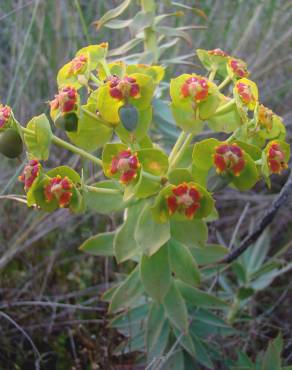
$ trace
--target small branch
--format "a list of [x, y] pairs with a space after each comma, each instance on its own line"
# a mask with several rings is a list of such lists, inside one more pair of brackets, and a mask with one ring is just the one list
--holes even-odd
[[289, 177], [286, 183], [278, 195], [274, 200], [271, 206], [264, 214], [261, 220], [255, 228], [254, 232], [249, 235], [240, 243], [239, 247], [235, 249], [231, 252], [224, 258], [217, 263], [222, 264], [229, 264], [239, 257], [251, 244], [253, 244], [266, 228], [272, 221], [280, 207], [285, 203], [292, 189], [292, 171], [290, 171]]
[[222, 84], [218, 85], [218, 90], [221, 90], [222, 89], [231, 82], [231, 78], [228, 76], [220, 83]]

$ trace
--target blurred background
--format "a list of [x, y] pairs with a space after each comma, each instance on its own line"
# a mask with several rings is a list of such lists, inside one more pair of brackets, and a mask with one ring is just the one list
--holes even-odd
[[[92, 257], [78, 251], [78, 247], [84, 239], [117, 223], [120, 219], [95, 214], [73, 215], [64, 210], [49, 214], [30, 211], [16, 194], [22, 194], [22, 186], [18, 184], [17, 178], [23, 167], [23, 162], [1, 158], [0, 165], [0, 310], [5, 313], [0, 318], [0, 369], [33, 369], [36, 356], [42, 359], [42, 369], [139, 369], [132, 366], [132, 355], [116, 356], [114, 349], [120, 340], [119, 335], [107, 326], [105, 304], [100, 301], [100, 295], [121, 272], [127, 270], [127, 266], [118, 269], [113, 259]], [[247, 61], [252, 79], [259, 85], [261, 102], [282, 117], [287, 129], [287, 140], [291, 143], [292, 135], [291, 74], [292, 4], [286, 0], [244, 0], [161, 1], [157, 2], [157, 15], [170, 14], [161, 20], [158, 36], [161, 43], [159, 62], [167, 67], [165, 81], [158, 93], [161, 98], [167, 100], [167, 87], [170, 77], [186, 72], [204, 73], [195, 54], [195, 48], [211, 49], [218, 48]], [[103, 0], [0, 0], [0, 101], [13, 107], [15, 116], [24, 126], [32, 116], [48, 111], [48, 103], [56, 92], [56, 75], [59, 68], [74, 56], [76, 51], [89, 43], [109, 42], [112, 60], [126, 59], [134, 63], [143, 51], [143, 25], [138, 22], [132, 27], [111, 22], [97, 29], [95, 22], [111, 9], [116, 9], [123, 1]], [[273, 179], [271, 189], [260, 183], [255, 189], [241, 194], [229, 189], [222, 191], [217, 197], [220, 219], [210, 225], [210, 240], [228, 245], [233, 230], [244, 209], [246, 218], [241, 227], [241, 236], [254, 224], [286, 181], [287, 173]], [[253, 338], [260, 348], [266, 345], [271, 331], [280, 328], [286, 333], [292, 332], [291, 313], [291, 283], [286, 275], [274, 281], [268, 293], [256, 296], [253, 308], [265, 311], [286, 291], [286, 296], [264, 319], [254, 323]], [[292, 236], [291, 200], [278, 212], [270, 231], [271, 250], [288, 244]], [[159, 143], [167, 148], [174, 140], [178, 132], [173, 124], [156, 112], [152, 134]], [[65, 163], [80, 168], [81, 164], [76, 156], [54, 148], [47, 167]], [[140, 9], [139, 2], [133, 0], [118, 19], [133, 20]], [[292, 336], [285, 349], [287, 353], [292, 352]], [[288, 251], [284, 258], [292, 258]]]

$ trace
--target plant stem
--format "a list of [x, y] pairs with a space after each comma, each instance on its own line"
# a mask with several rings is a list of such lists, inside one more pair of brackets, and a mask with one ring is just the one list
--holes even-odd
[[219, 114], [223, 114], [228, 112], [235, 103], [235, 99], [234, 98], [232, 99], [227, 103], [220, 107], [219, 108], [215, 113], [216, 115]]
[[149, 173], [149, 172], [142, 171], [141, 175], [142, 173], [142, 177], [143, 176], [148, 179], [153, 181], [158, 182], [160, 183], [161, 181], [161, 176], [157, 176]]
[[189, 133], [186, 138], [183, 144], [179, 150], [177, 154], [171, 164], [169, 168], [169, 170], [176, 166], [176, 165], [179, 161], [185, 152], [192, 140], [194, 136], [194, 134], [193, 133]]
[[97, 187], [93, 186], [85, 185], [85, 188], [88, 190], [92, 191], [96, 193], [103, 194], [121, 194], [122, 192], [118, 189], [112, 189]]
[[100, 63], [103, 68], [105, 73], [107, 77], [110, 77], [111, 75], [111, 73], [106, 61], [105, 60], [101, 60]]
[[182, 131], [179, 136], [169, 156], [169, 163], [170, 165], [176, 155], [182, 144], [186, 138], [187, 134], [186, 132]]
[[218, 85], [218, 90], [221, 90], [222, 89], [231, 82], [231, 78], [228, 76], [221, 82], [222, 83]]
[[75, 0], [75, 5], [77, 9], [77, 10], [81, 23], [84, 35], [85, 35], [87, 43], [90, 44], [91, 42], [88, 30], [84, 16], [80, 5], [79, 0]]
[[94, 81], [98, 86], [102, 86], [103, 85], [102, 81], [100, 81], [92, 72], [90, 75], [90, 79]]
[[[82, 149], [79, 148], [61, 139], [54, 135], [52, 135], [52, 142], [58, 146], [62, 147], [74, 153], [79, 155], [84, 158], [89, 160], [101, 167], [102, 167], [102, 160], [97, 157], [96, 157]], [[29, 135], [35, 136], [35, 135], [34, 131], [28, 129], [21, 126], [20, 125], [21, 130], [25, 133]]]
[[217, 69], [218, 68], [213, 68], [210, 73], [208, 77], [208, 80], [212, 82], [214, 79], [216, 75]]
[[[147, 51], [153, 53], [153, 63], [157, 62], [158, 58], [158, 57], [157, 36], [155, 31], [151, 26], [144, 29], [144, 51], [147, 52]], [[141, 6], [143, 11], [146, 12], [152, 12], [153, 14], [153, 21], [155, 16], [156, 5], [155, 0], [141, 0]]]

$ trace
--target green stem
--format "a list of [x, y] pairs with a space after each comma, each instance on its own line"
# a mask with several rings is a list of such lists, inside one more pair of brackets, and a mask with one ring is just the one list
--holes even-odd
[[151, 174], [148, 172], [142, 171], [142, 176], [148, 179], [153, 181], [161, 183], [159, 182], [161, 182], [161, 178], [160, 176], [156, 176], [152, 174]]
[[231, 80], [230, 76], [228, 76], [221, 82], [222, 83], [218, 85], [218, 90], [221, 90], [222, 89], [231, 82]]
[[85, 185], [85, 187], [86, 189], [96, 193], [103, 194], [121, 194], [121, 191], [118, 189], [112, 189], [96, 187], [87, 185]]
[[91, 44], [91, 42], [87, 26], [82, 10], [80, 5], [79, 0], [75, 0], [75, 5], [77, 9], [78, 14], [80, 19], [83, 31], [86, 38], [87, 43], [90, 44]]
[[[101, 167], [102, 167], [102, 160], [83, 150], [61, 139], [54, 135], [52, 137], [52, 142], [58, 146], [62, 147], [74, 153], [79, 155], [84, 158], [89, 160]], [[21, 126], [20, 125], [21, 130], [26, 134], [35, 136], [35, 135], [34, 131], [28, 129]]]
[[90, 75], [90, 79], [94, 81], [97, 85], [97, 86], [101, 86], [103, 85], [102, 81], [100, 81], [92, 72]]
[[183, 143], [187, 136], [187, 133], [183, 131], [182, 131], [179, 136], [169, 156], [169, 161], [170, 165], [176, 155], [178, 151]]
[[214, 79], [216, 75], [217, 69], [218, 68], [213, 68], [210, 73], [208, 77], [208, 80], [212, 82]]
[[222, 114], [226, 113], [231, 109], [234, 104], [235, 106], [235, 100], [234, 98], [232, 99], [227, 103], [217, 109], [217, 111], [213, 114]]
[[[158, 58], [158, 49], [157, 36], [155, 31], [151, 26], [144, 29], [144, 51], [147, 52], [152, 52], [153, 54], [153, 63], [157, 62]], [[155, 0], [141, 0], [141, 6], [143, 11], [146, 12], [152, 12], [153, 14], [153, 21], [155, 16], [156, 5]]]
[[106, 60], [101, 60], [100, 63], [103, 68], [105, 73], [107, 77], [110, 77], [111, 75], [111, 73], [107, 63]]
[[177, 154], [169, 167], [169, 171], [170, 170], [176, 166], [176, 165], [182, 157], [192, 140], [195, 134], [191, 133], [189, 134], [188, 134], [183, 144], [179, 150]]
[[239, 130], [240, 129], [236, 129], [232, 134], [233, 135], [231, 135], [225, 140], [228, 144], [229, 143], [234, 139], [235, 139], [237, 134]]

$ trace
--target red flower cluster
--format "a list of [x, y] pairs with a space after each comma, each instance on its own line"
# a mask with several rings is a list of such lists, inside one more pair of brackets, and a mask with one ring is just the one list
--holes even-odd
[[283, 170], [287, 169], [288, 167], [287, 163], [285, 159], [285, 155], [279, 144], [275, 142], [270, 142], [268, 146], [267, 153], [267, 159], [269, 168], [272, 173], [280, 174]]
[[241, 78], [246, 77], [250, 74], [249, 73], [247, 69], [247, 67], [245, 63], [239, 60], [235, 59], [230, 59], [228, 63], [235, 75]]
[[242, 82], [240, 82], [236, 84], [236, 86], [237, 90], [240, 97], [243, 102], [248, 105], [249, 104], [256, 101], [256, 100], [253, 94], [250, 86]]
[[70, 201], [72, 197], [72, 191], [73, 185], [71, 181], [66, 177], [62, 178], [59, 174], [55, 177], [50, 179], [48, 184], [45, 186], [44, 191], [45, 198], [47, 202], [50, 202], [56, 199], [57, 200], [60, 207], [68, 207], [70, 203]]
[[114, 98], [115, 98], [119, 100], [130, 97], [135, 98], [139, 97], [140, 89], [139, 85], [137, 83], [135, 78], [128, 76], [126, 76], [122, 79], [117, 76], [114, 76], [109, 79], [110, 95]]
[[223, 51], [219, 48], [215, 48], [217, 49], [210, 50], [209, 49], [208, 54], [212, 55], [225, 57], [229, 55]]
[[71, 111], [74, 110], [75, 106], [77, 102], [77, 92], [75, 88], [70, 86], [65, 86], [67, 87], [64, 87], [59, 90], [59, 94], [55, 95], [55, 99], [50, 102], [51, 108], [52, 109], [54, 110], [59, 108], [59, 109], [62, 113], [66, 113]]
[[19, 180], [24, 183], [24, 187], [25, 191], [28, 191], [39, 174], [39, 173], [41, 166], [38, 160], [32, 159], [34, 160], [29, 160], [28, 164], [24, 167], [24, 169], [22, 173], [19, 177]]
[[76, 74], [80, 73], [85, 65], [86, 65], [88, 61], [88, 57], [85, 55], [80, 55], [78, 56], [77, 56], [71, 61], [70, 66], [69, 72], [70, 76], [72, 73], [73, 75]]
[[120, 180], [123, 184], [127, 184], [131, 181], [137, 176], [137, 172], [140, 166], [138, 159], [136, 154], [134, 154], [129, 150], [125, 150], [120, 152], [117, 156], [112, 159], [110, 172], [113, 175], [117, 173], [120, 174]]
[[243, 157], [243, 151], [238, 145], [234, 144], [227, 144], [223, 143], [215, 148], [215, 153], [213, 157], [214, 164], [216, 168], [217, 173], [222, 174], [220, 173], [227, 172], [232, 172], [236, 176], [238, 176], [245, 166], [245, 161]]
[[11, 115], [11, 109], [10, 107], [6, 105], [4, 106], [0, 104], [0, 129], [4, 127], [7, 123]]
[[206, 78], [192, 76], [185, 81], [181, 88], [181, 93], [184, 98], [189, 97], [191, 97], [197, 102], [204, 100], [208, 97], [209, 89], [208, 82]]
[[259, 123], [262, 127], [266, 128], [267, 131], [269, 131], [272, 129], [273, 123], [273, 115], [274, 115], [273, 111], [261, 104], [259, 107], [259, 111], [258, 112], [259, 116], [258, 117]]
[[201, 194], [194, 185], [190, 185], [185, 183], [175, 186], [172, 190], [172, 194], [167, 199], [168, 210], [170, 215], [174, 214], [176, 212], [180, 213], [186, 216], [187, 218], [191, 219], [195, 216], [196, 211], [200, 206]]

